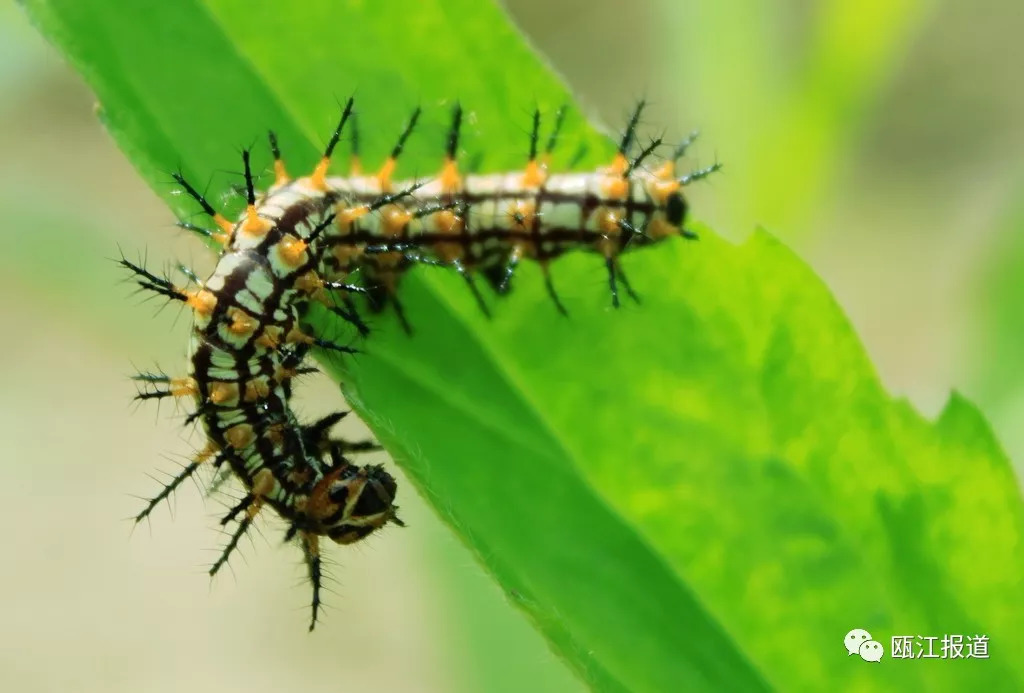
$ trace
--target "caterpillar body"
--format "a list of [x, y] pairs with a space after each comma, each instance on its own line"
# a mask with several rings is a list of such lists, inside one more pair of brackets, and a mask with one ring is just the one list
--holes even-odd
[[224, 565], [260, 512], [269, 507], [289, 525], [285, 537], [301, 544], [313, 590], [310, 630], [318, 621], [321, 585], [320, 536], [347, 545], [390, 523], [401, 525], [394, 502], [398, 484], [381, 466], [352, 464], [350, 454], [378, 448], [372, 443], [332, 438], [329, 429], [345, 415], [339, 412], [307, 425], [300, 422], [289, 405], [294, 377], [317, 370], [305, 364], [312, 348], [348, 354], [355, 350], [318, 335], [302, 319], [309, 302], [317, 301], [367, 334], [353, 297], [363, 294], [374, 311], [392, 304], [406, 331], [412, 331], [396, 292], [401, 278], [409, 266], [422, 261], [452, 267], [463, 276], [485, 313], [487, 306], [473, 279], [478, 272], [499, 293], [505, 292], [520, 260], [538, 261], [555, 308], [565, 313], [548, 271], [548, 262], [573, 249], [588, 249], [604, 256], [613, 304], [618, 306], [618, 285], [634, 295], [616, 259], [626, 249], [676, 235], [693, 238], [683, 227], [687, 209], [681, 188], [718, 170], [718, 164], [677, 178], [674, 168], [692, 137], [653, 170], [645, 166], [662, 143], [658, 139], [630, 158], [643, 103], [634, 111], [611, 164], [593, 173], [551, 173], [548, 163], [565, 112], [560, 110], [544, 150], [539, 147], [540, 114], [534, 113], [527, 164], [521, 172], [462, 177], [456, 161], [463, 110], [456, 105], [445, 144], [445, 159], [439, 176], [429, 181], [393, 182], [398, 158], [419, 117], [416, 110], [381, 169], [374, 175], [329, 176], [328, 167], [346, 124], [352, 125], [353, 101], [349, 99], [321, 160], [307, 177], [289, 177], [274, 134], [269, 134], [276, 182], [257, 195], [248, 150], [243, 151], [247, 208], [239, 220], [230, 222], [178, 173], [174, 179], [214, 222], [213, 229], [183, 224], [224, 246], [213, 273], [204, 281], [183, 268], [193, 286], [181, 287], [139, 264], [121, 260], [142, 288], [185, 303], [193, 313], [188, 372], [179, 378], [153, 372], [138, 374], [139, 399], [187, 398], [196, 406], [188, 421], [200, 420], [208, 444], [135, 518], [140, 521], [204, 464], [227, 469], [246, 493], [221, 520], [221, 526], [236, 525], [223, 552], [210, 569], [211, 576]]

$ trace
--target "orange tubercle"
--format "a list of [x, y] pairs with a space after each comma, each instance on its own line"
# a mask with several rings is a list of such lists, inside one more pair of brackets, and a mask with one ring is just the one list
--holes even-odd
[[463, 219], [452, 210], [445, 209], [438, 212], [433, 215], [433, 220], [435, 228], [439, 233], [450, 234], [456, 234], [461, 233], [463, 226]]
[[313, 343], [314, 339], [297, 328], [293, 328], [288, 334], [285, 339], [286, 342], [292, 344], [309, 344]]
[[246, 515], [249, 520], [254, 520], [262, 509], [264, 502], [263, 496], [258, 496], [246, 510]]
[[169, 387], [170, 393], [175, 397], [196, 396], [198, 393], [198, 386], [196, 381], [191, 377], [171, 378]]
[[207, 461], [218, 452], [219, 448], [213, 441], [208, 441], [205, 447], [201, 450], [193, 457], [193, 462], [202, 463]]
[[530, 160], [527, 164], [522, 177], [522, 186], [529, 188], [537, 188], [544, 184], [547, 177], [547, 173], [536, 160]]
[[316, 166], [310, 177], [310, 185], [315, 189], [321, 191], [326, 191], [327, 187], [326, 182], [326, 177], [329, 164], [329, 160], [327, 157], [323, 157]]
[[366, 215], [369, 211], [369, 207], [365, 205], [354, 207], [350, 207], [343, 209], [337, 213], [337, 225], [344, 230], [348, 230], [351, 226], [353, 222]]
[[613, 235], [617, 234], [621, 231], [620, 224], [622, 217], [621, 213], [609, 209], [605, 209], [598, 215], [598, 221], [602, 232], [607, 235]]
[[404, 209], [397, 205], [389, 205], [381, 211], [381, 218], [382, 234], [390, 236], [399, 236], [405, 229], [412, 218], [412, 214]]
[[360, 176], [362, 172], [362, 167], [360, 157], [353, 154], [350, 159], [350, 176]]
[[624, 176], [629, 169], [629, 162], [623, 153], [620, 152], [615, 155], [611, 164], [607, 167], [606, 172], [610, 175], [621, 177]]
[[662, 180], [675, 180], [675, 162], [671, 160], [666, 160], [654, 173], [655, 177]]
[[255, 499], [253, 503], [247, 508], [246, 513], [249, 520], [254, 519], [261, 509], [263, 504], [263, 499], [270, 495], [274, 492], [277, 483], [273, 475], [270, 470], [265, 467], [259, 470], [254, 476], [251, 492]]
[[272, 325], [268, 325], [264, 329], [262, 333], [255, 343], [259, 346], [269, 349], [276, 349], [280, 344], [283, 330], [280, 326]]
[[664, 204], [669, 196], [673, 193], [677, 192], [680, 188], [679, 182], [674, 179], [668, 180], [659, 180], [651, 181], [648, 187], [649, 194], [656, 203], [660, 205]]
[[239, 308], [235, 307], [230, 309], [228, 314], [232, 321], [228, 328], [229, 331], [236, 335], [243, 336], [251, 334], [255, 331], [259, 324], [258, 320]]
[[451, 194], [457, 192], [461, 189], [461, 178], [458, 172], [457, 164], [454, 159], [447, 158], [444, 163], [439, 178], [442, 192]]
[[234, 231], [234, 224], [219, 213], [214, 215], [213, 220], [222, 231], [229, 236]]
[[246, 217], [241, 226], [243, 231], [252, 235], [261, 236], [265, 234], [272, 228], [273, 224], [269, 221], [260, 217], [257, 212], [255, 205], [247, 205]]
[[283, 160], [278, 159], [274, 161], [274, 166], [275, 180], [274, 185], [278, 186], [286, 184], [291, 180], [286, 170]]
[[265, 434], [267, 439], [271, 441], [275, 446], [279, 446], [283, 445], [284, 439], [284, 428], [283, 424], [277, 423], [268, 426]]
[[220, 405], [231, 402], [237, 401], [239, 396], [239, 388], [236, 383], [222, 382], [214, 382], [210, 385], [208, 398], [213, 404]]
[[510, 203], [507, 213], [513, 223], [513, 229], [528, 231], [532, 229], [534, 224], [536, 213], [536, 207], [533, 201], [527, 200], [521, 200]]
[[205, 317], [209, 317], [215, 308], [217, 303], [217, 298], [213, 293], [205, 289], [199, 289], [185, 292], [186, 302], [196, 313]]
[[252, 492], [254, 496], [265, 496], [272, 492], [275, 483], [273, 475], [269, 469], [263, 467], [254, 475], [253, 479]]
[[648, 224], [646, 230], [647, 235], [654, 240], [661, 239], [675, 235], [679, 233], [679, 228], [671, 224], [667, 220], [660, 218], [654, 218]]
[[223, 433], [226, 441], [232, 448], [239, 449], [244, 448], [252, 444], [256, 438], [255, 433], [251, 425], [242, 423], [234, 426], [228, 429]]
[[270, 388], [268, 384], [265, 380], [259, 378], [255, 378], [246, 382], [244, 397], [245, 401], [250, 402], [265, 398], [270, 395]]
[[308, 244], [304, 241], [293, 236], [284, 236], [277, 245], [278, 254], [284, 264], [294, 267], [304, 264], [306, 260], [306, 251]]
[[391, 179], [396, 167], [396, 160], [392, 157], [388, 157], [376, 175], [377, 180], [380, 187], [380, 192], [391, 192]]
[[629, 182], [626, 178], [609, 175], [601, 183], [602, 190], [607, 198], [612, 199], [624, 199], [628, 196], [629, 190]]
[[331, 250], [331, 254], [342, 267], [347, 267], [353, 258], [358, 258], [361, 254], [361, 250], [355, 246], [336, 245]]
[[311, 294], [323, 288], [324, 282], [314, 270], [310, 271], [302, 275], [295, 280], [294, 285], [298, 290]]

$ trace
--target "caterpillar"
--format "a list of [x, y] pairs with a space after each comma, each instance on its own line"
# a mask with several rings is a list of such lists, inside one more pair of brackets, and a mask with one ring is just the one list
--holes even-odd
[[[275, 182], [257, 194], [249, 149], [242, 149], [246, 211], [234, 222], [223, 216], [179, 171], [172, 178], [213, 222], [209, 227], [183, 222], [179, 224], [222, 246], [215, 269], [204, 281], [184, 266], [185, 286], [122, 256], [120, 262], [141, 288], [190, 308], [193, 319], [186, 374], [174, 377], [159, 371], [137, 373], [138, 400], [185, 399], [195, 405], [185, 423], [200, 422], [208, 443], [134, 518], [139, 523], [203, 466], [211, 466], [240, 481], [245, 493], [219, 521], [234, 528], [209, 574], [217, 575], [262, 511], [268, 508], [287, 524], [285, 539], [300, 544], [312, 589], [310, 631], [316, 626], [321, 604], [321, 537], [343, 544], [358, 542], [388, 524], [405, 525], [397, 516], [395, 479], [380, 465], [356, 465], [350, 455], [379, 448], [375, 443], [331, 437], [330, 429], [348, 413], [342, 411], [304, 425], [289, 406], [294, 378], [317, 371], [307, 363], [312, 350], [348, 355], [357, 350], [317, 334], [304, 318], [310, 303], [321, 303], [365, 336], [369, 331], [354, 298], [361, 295], [373, 312], [392, 306], [406, 332], [413, 332], [398, 296], [399, 279], [417, 262], [453, 267], [463, 278], [486, 315], [490, 311], [473, 277], [479, 273], [498, 294], [507, 292], [520, 261], [535, 260], [542, 269], [547, 292], [559, 312], [567, 314], [548, 271], [550, 261], [575, 248], [597, 252], [604, 258], [613, 305], [619, 306], [619, 285], [638, 301], [617, 259], [628, 248], [675, 236], [696, 237], [682, 227], [688, 210], [681, 188], [716, 171], [718, 164], [678, 177], [674, 168], [694, 138], [690, 136], [654, 169], [647, 166], [663, 143], [658, 138], [631, 156], [644, 103], [634, 109], [611, 164], [592, 173], [552, 173], [549, 168], [566, 110], [560, 109], [542, 149], [539, 110], [534, 111], [526, 166], [521, 172], [462, 176], [457, 161], [463, 110], [456, 103], [444, 144], [444, 161], [439, 175], [430, 180], [393, 181], [399, 158], [421, 115], [415, 109], [381, 168], [375, 174], [361, 175], [353, 102], [349, 98], [321, 158], [308, 176], [289, 176], [274, 132], [269, 133]], [[346, 128], [352, 128], [352, 174], [345, 178], [327, 175], [334, 152]]]

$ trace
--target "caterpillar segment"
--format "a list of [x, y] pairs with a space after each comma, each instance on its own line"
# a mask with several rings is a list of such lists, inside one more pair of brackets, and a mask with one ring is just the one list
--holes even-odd
[[[216, 575], [227, 563], [260, 514], [268, 507], [306, 535], [324, 535], [339, 543], [352, 543], [391, 521], [398, 522], [393, 502], [397, 484], [382, 468], [353, 465], [345, 455], [375, 448], [367, 441], [332, 440], [326, 434], [337, 418], [319, 421], [313, 428], [304, 427], [290, 410], [290, 380], [300, 372], [305, 355], [313, 346], [351, 354], [352, 348], [321, 337], [302, 324], [301, 312], [312, 299], [330, 304], [332, 294], [355, 292], [356, 287], [337, 281], [324, 282], [318, 271], [323, 244], [320, 236], [333, 220], [295, 213], [295, 206], [275, 204], [283, 198], [256, 198], [248, 149], [242, 152], [248, 205], [241, 219], [229, 227], [197, 191], [178, 175], [184, 191], [197, 200], [225, 236], [223, 250], [213, 273], [195, 289], [185, 290], [123, 258], [122, 265], [132, 271], [141, 287], [188, 305], [193, 315], [188, 374], [176, 379], [159, 372], [138, 374], [139, 398], [190, 397], [213, 450], [245, 489], [245, 496], [220, 520], [230, 536], [209, 574]], [[201, 465], [196, 460], [152, 499], [136, 519], [143, 519]], [[396, 194], [363, 205], [368, 214], [402, 195]], [[328, 160], [344, 126], [345, 113], [323, 159]], [[282, 190], [288, 187], [284, 165], [280, 164]], [[314, 620], [319, 603], [319, 584], [315, 585]], [[308, 185], [315, 188], [318, 174], [314, 171]]]
[[559, 313], [568, 313], [552, 282], [551, 263], [565, 253], [580, 248], [603, 256], [613, 305], [619, 306], [619, 288], [637, 298], [617, 261], [623, 252], [677, 235], [694, 238], [683, 226], [688, 212], [682, 188], [719, 170], [717, 165], [679, 176], [675, 167], [692, 138], [683, 143], [668, 160], [655, 164], [662, 140], [635, 147], [643, 103], [632, 114], [611, 164], [590, 173], [555, 172], [550, 163], [566, 114], [559, 109], [545, 140], [539, 109], [533, 115], [525, 167], [519, 171], [478, 175], [461, 172], [458, 160], [463, 108], [453, 106], [439, 173], [427, 180], [396, 180], [402, 154], [422, 115], [414, 110], [380, 169], [364, 174], [357, 133], [352, 138], [349, 176], [330, 175], [332, 157], [345, 129], [355, 123], [354, 101], [349, 98], [320, 160], [307, 176], [290, 176], [274, 132], [269, 135], [275, 181], [262, 193], [255, 188], [250, 150], [243, 150], [245, 211], [232, 223], [178, 172], [173, 178], [212, 221], [211, 228], [181, 224], [222, 245], [213, 274], [203, 280], [184, 269], [189, 284], [184, 288], [123, 258], [121, 262], [141, 288], [189, 307], [193, 317], [186, 373], [176, 378], [157, 371], [136, 375], [139, 400], [174, 398], [194, 403], [186, 422], [200, 421], [209, 445], [150, 501], [136, 519], [140, 521], [202, 467], [212, 466], [237, 480], [245, 493], [220, 521], [229, 537], [209, 573], [221, 571], [259, 515], [271, 512], [287, 522], [286, 539], [300, 544], [312, 588], [310, 629], [316, 624], [321, 606], [321, 536], [343, 545], [358, 542], [389, 524], [404, 525], [397, 516], [395, 479], [380, 466], [352, 464], [349, 455], [379, 448], [374, 442], [332, 438], [329, 431], [345, 414], [336, 414], [303, 425], [290, 406], [294, 378], [317, 370], [304, 364], [312, 348], [348, 355], [356, 349], [321, 336], [304, 319], [310, 304], [320, 303], [367, 335], [355, 298], [362, 297], [374, 312], [392, 305], [405, 331], [412, 331], [397, 291], [407, 269], [420, 262], [450, 267], [461, 275], [486, 315], [489, 307], [474, 278], [479, 274], [499, 294], [507, 292], [520, 262], [537, 262], [548, 294]]
[[[650, 244], [674, 235], [695, 237], [682, 227], [688, 210], [681, 188], [718, 170], [718, 165], [676, 178], [674, 160], [649, 168], [663, 142], [657, 138], [631, 157], [643, 104], [634, 111], [612, 164], [592, 173], [552, 173], [549, 162], [564, 119], [564, 111], [559, 111], [543, 152], [539, 151], [541, 115], [535, 112], [525, 170], [513, 173], [464, 176], [459, 172], [457, 157], [462, 108], [453, 108], [452, 123], [445, 138], [445, 157], [439, 174], [429, 181], [394, 181], [398, 155], [413, 130], [407, 125], [395, 150], [374, 176], [324, 177], [322, 198], [301, 191], [318, 187], [299, 179], [293, 182], [286, 198], [274, 201], [275, 191], [268, 193], [269, 200], [286, 207], [294, 204], [333, 209], [336, 226], [324, 233], [327, 245], [323, 271], [330, 277], [356, 277], [367, 290], [373, 312], [393, 304], [405, 328], [409, 323], [395, 297], [401, 278], [412, 265], [423, 262], [451, 267], [463, 276], [485, 314], [488, 306], [473, 279], [479, 272], [498, 294], [508, 291], [517, 265], [524, 259], [540, 264], [548, 292], [559, 312], [566, 312], [554, 286], [549, 269], [551, 262], [572, 249], [588, 249], [604, 256], [613, 306], [618, 304], [619, 286], [635, 297], [617, 258], [630, 247]], [[405, 199], [381, 208], [377, 214], [366, 214], [366, 204], [390, 190], [416, 188]], [[413, 125], [418, 121], [418, 110], [408, 122]]]

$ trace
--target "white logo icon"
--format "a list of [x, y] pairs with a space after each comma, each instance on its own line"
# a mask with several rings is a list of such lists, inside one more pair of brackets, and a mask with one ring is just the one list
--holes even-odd
[[884, 649], [881, 644], [873, 639], [869, 632], [863, 629], [853, 629], [847, 633], [844, 639], [844, 644], [848, 652], [848, 656], [857, 654], [866, 661], [873, 662], [879, 662], [882, 658], [884, 654]]
[[872, 637], [868, 631], [861, 629], [853, 629], [845, 635], [844, 643], [849, 655], [854, 655], [859, 654], [860, 648], [863, 643], [867, 641], [871, 641]]
[[879, 642], [873, 640], [869, 640], [862, 643], [859, 650], [859, 654], [865, 661], [874, 662], [879, 662], [882, 658], [884, 654], [884, 650], [882, 646]]

